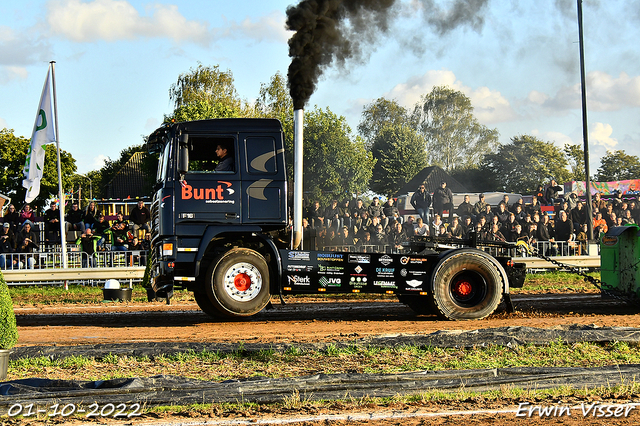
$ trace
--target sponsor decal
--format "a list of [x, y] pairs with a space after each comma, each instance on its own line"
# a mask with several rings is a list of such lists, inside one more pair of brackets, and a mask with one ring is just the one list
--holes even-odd
[[360, 274], [363, 270], [363, 268], [359, 265], [355, 268], [354, 269], [357, 274]]
[[406, 269], [404, 268], [402, 269], [401, 269], [400, 273], [402, 277], [406, 277], [408, 273]]
[[359, 288], [366, 286], [368, 280], [366, 276], [356, 276], [352, 275], [350, 278], [350, 285], [354, 287]]
[[309, 261], [310, 259], [310, 252], [298, 251], [290, 251], [288, 254], [288, 260], [293, 261]]
[[378, 286], [384, 288], [388, 288], [397, 289], [397, 285], [396, 285], [395, 281], [390, 281], [376, 280], [378, 281], [373, 281], [373, 285], [376, 286]]
[[371, 255], [353, 254], [349, 254], [348, 257], [348, 262], [351, 263], [359, 263], [366, 264], [370, 263], [371, 259]]
[[618, 237], [616, 236], [607, 236], [605, 235], [602, 240], [603, 245], [608, 246], [613, 246], [617, 244], [618, 242]]
[[341, 282], [342, 282], [341, 278], [333, 278], [321, 277], [319, 280], [320, 285], [323, 287], [341, 287]]
[[407, 265], [409, 262], [409, 257], [407, 256], [402, 256], [400, 259], [400, 263], [403, 265]]
[[311, 285], [311, 280], [309, 276], [290, 275], [289, 277], [288, 275], [288, 281], [290, 285], [307, 286]]
[[206, 200], [207, 203], [212, 203], [221, 202], [234, 203], [234, 200], [225, 200], [225, 195], [232, 195], [235, 191], [231, 188], [232, 184], [230, 182], [218, 181], [218, 185], [213, 188], [195, 188], [185, 182], [181, 186], [181, 198], [184, 200], [194, 199], [195, 200]]
[[[419, 277], [427, 274], [427, 271], [421, 270], [409, 270], [408, 273], [408, 275], [415, 276]], [[405, 276], [407, 275], [402, 275]]]
[[384, 265], [385, 266], [387, 266], [393, 262], [393, 260], [390, 256], [386, 254], [379, 258], [380, 263]]
[[412, 264], [421, 264], [425, 262], [428, 262], [428, 259], [426, 258], [415, 258], [411, 257], [410, 259], [409, 257], [409, 263]]
[[287, 271], [294, 272], [303, 272], [307, 270], [307, 266], [303, 265], [288, 265], [287, 267]]
[[333, 253], [317, 253], [317, 260], [322, 261], [342, 261], [344, 257], [344, 255], [343, 254]]
[[379, 267], [381, 268], [376, 268], [376, 273], [379, 279], [380, 278], [394, 278], [395, 268], [385, 268]]
[[318, 265], [318, 272], [319, 274], [328, 275], [342, 275], [344, 272], [344, 267], [340, 266], [326, 265]]
[[423, 281], [415, 280], [407, 280], [406, 283], [411, 287], [415, 288], [421, 286], [423, 283]]

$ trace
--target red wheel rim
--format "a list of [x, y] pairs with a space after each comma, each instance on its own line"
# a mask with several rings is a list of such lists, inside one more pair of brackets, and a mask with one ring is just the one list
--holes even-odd
[[243, 292], [248, 290], [251, 286], [251, 280], [250, 276], [244, 273], [239, 273], [241, 274], [236, 275], [234, 279], [234, 285], [237, 290]]
[[454, 290], [456, 294], [463, 297], [467, 296], [471, 294], [473, 289], [472, 284], [467, 281], [460, 281], [456, 283]]

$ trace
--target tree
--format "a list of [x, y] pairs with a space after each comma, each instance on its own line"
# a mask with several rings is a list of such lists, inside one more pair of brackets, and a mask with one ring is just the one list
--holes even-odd
[[294, 151], [293, 140], [294, 133], [293, 110], [293, 102], [288, 90], [285, 78], [279, 72], [272, 76], [269, 84], [261, 83], [259, 96], [256, 101], [255, 109], [257, 117], [274, 118], [279, 119], [283, 127], [285, 141], [285, 155], [287, 163], [287, 175], [290, 181], [293, 179], [293, 155]]
[[406, 126], [390, 124], [378, 131], [372, 147], [373, 157], [376, 161], [370, 185], [370, 189], [378, 194], [393, 195], [420, 171], [427, 166], [424, 138], [413, 129]]
[[553, 177], [559, 184], [568, 181], [571, 175], [567, 168], [568, 164], [562, 150], [551, 142], [546, 142], [529, 135], [522, 135], [511, 138], [511, 143], [500, 146], [497, 153], [486, 155], [481, 166], [487, 173], [491, 173], [504, 191], [528, 194], [533, 192], [538, 185], [548, 181]]
[[606, 155], [601, 160], [601, 166], [598, 168], [596, 176], [597, 181], [604, 182], [622, 180], [636, 179], [640, 178], [640, 160], [638, 156], [626, 154], [624, 150], [618, 150], [614, 151], [608, 151]]
[[354, 193], [364, 192], [371, 177], [375, 161], [371, 153], [366, 150], [362, 139], [358, 137], [354, 139], [344, 117], [335, 115], [329, 109], [323, 110], [316, 106], [314, 110], [306, 113], [305, 120], [304, 169], [310, 171], [304, 174], [304, 190], [312, 200], [318, 200], [325, 205], [329, 200], [349, 197]]
[[569, 144], [565, 144], [563, 151], [568, 161], [571, 172], [571, 180], [578, 181], [586, 181], [585, 167], [584, 156], [584, 151], [579, 145]]
[[191, 68], [188, 73], [179, 75], [177, 82], [171, 85], [169, 92], [170, 100], [174, 102], [174, 112], [170, 115], [165, 117], [165, 122], [173, 119], [180, 121], [198, 120], [209, 118], [243, 117], [253, 115], [253, 108], [247, 103], [242, 101], [236, 91], [231, 71], [221, 71], [218, 65], [208, 66], [199, 64], [195, 69]]
[[363, 108], [362, 118], [358, 127], [358, 131], [365, 141], [368, 148], [370, 148], [381, 130], [385, 127], [389, 125], [409, 126], [416, 129], [416, 122], [404, 107], [400, 106], [395, 100], [388, 100], [384, 98], [379, 98]]
[[[18, 210], [23, 203], [26, 190], [21, 184], [24, 177], [23, 170], [30, 141], [24, 137], [14, 135], [13, 130], [7, 128], [0, 130], [0, 192], [11, 197]], [[31, 204], [34, 209], [43, 208], [49, 198], [58, 195], [58, 180], [56, 148], [54, 144], [45, 145], [46, 150], [43, 174], [40, 184], [40, 194]], [[70, 153], [60, 150], [63, 189], [69, 187], [73, 175], [77, 169], [75, 161]]]
[[497, 129], [490, 129], [480, 124], [473, 115], [473, 109], [470, 99], [461, 92], [445, 86], [435, 86], [431, 93], [422, 97], [421, 101], [417, 103], [414, 109], [414, 116], [427, 141], [427, 154], [429, 158], [429, 163], [438, 165], [448, 171], [460, 167], [464, 168], [479, 163], [485, 154], [493, 152], [499, 144]]

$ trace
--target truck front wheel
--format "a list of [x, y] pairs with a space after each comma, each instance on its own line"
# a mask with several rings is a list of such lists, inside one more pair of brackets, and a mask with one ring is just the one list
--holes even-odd
[[503, 281], [500, 271], [501, 266], [486, 253], [476, 250], [463, 250], [452, 253], [440, 260], [434, 271], [432, 278], [432, 293], [434, 305], [440, 317], [451, 320], [472, 320], [485, 318], [496, 310], [501, 300], [503, 289]]
[[270, 299], [269, 288], [270, 277], [267, 263], [263, 256], [254, 250], [243, 248], [235, 248], [223, 254], [211, 264], [207, 273], [206, 293], [212, 303], [222, 315], [231, 317], [240, 316], [248, 316], [258, 313], [267, 305]]

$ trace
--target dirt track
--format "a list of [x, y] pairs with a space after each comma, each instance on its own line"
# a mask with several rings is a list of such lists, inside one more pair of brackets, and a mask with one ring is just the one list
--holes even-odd
[[[215, 321], [200, 312], [195, 302], [185, 302], [169, 306], [163, 303], [143, 303], [57, 306], [16, 307], [16, 312], [20, 336], [18, 346], [53, 345], [72, 345], [153, 341], [288, 343], [327, 342], [379, 335], [405, 333], [430, 333], [438, 330], [491, 328], [517, 325], [544, 328], [573, 324], [594, 324], [600, 326], [621, 326], [640, 327], [640, 306], [627, 304], [618, 300], [604, 299], [595, 294], [536, 294], [513, 296], [516, 313], [506, 313], [503, 308], [486, 320], [467, 322], [440, 321], [434, 316], [417, 316], [408, 308], [393, 300], [322, 302], [315, 300], [296, 299], [283, 306], [277, 299], [272, 300], [274, 307], [250, 318], [232, 321]], [[291, 413], [286, 410], [268, 412], [230, 413], [221, 418], [211, 413], [190, 413], [186, 415], [161, 414], [141, 417], [128, 424], [146, 423], [176, 424], [186, 421], [201, 421], [218, 422], [268, 418], [272, 421], [291, 421], [294, 416], [308, 417], [306, 421], [291, 424], [319, 425], [336, 424], [379, 425], [406, 425], [449, 424], [463, 420], [475, 424], [526, 424], [537, 425], [555, 423], [570, 425], [638, 425], [638, 408], [628, 418], [606, 419], [583, 417], [575, 410], [571, 417], [551, 418], [517, 418], [514, 413], [482, 413], [436, 417], [425, 417], [418, 414], [460, 410], [517, 409], [517, 401], [497, 400], [492, 402], [468, 401], [457, 406], [430, 403], [425, 406], [372, 407], [351, 421], [343, 417], [355, 414], [348, 409], [335, 408]], [[383, 415], [390, 409], [406, 414], [415, 413], [418, 417], [365, 419], [370, 415]], [[319, 415], [338, 415], [332, 420], [312, 418]], [[611, 401], [621, 403], [635, 401]]]
[[274, 308], [249, 318], [227, 321], [213, 320], [199, 311], [194, 301], [168, 306], [162, 303], [113, 303], [101, 305], [16, 308], [20, 339], [17, 346], [48, 345], [69, 345], [91, 343], [119, 343], [143, 340], [152, 341], [232, 342], [237, 341], [268, 343], [307, 342], [325, 342], [377, 335], [404, 333], [427, 333], [447, 329], [471, 329], [501, 327], [517, 325], [544, 328], [570, 324], [594, 324], [600, 326], [625, 326], [640, 327], [640, 307], [615, 300], [602, 298], [595, 294], [513, 295], [516, 312], [508, 314], [503, 309], [485, 320], [468, 322], [439, 321], [435, 316], [416, 316], [409, 308], [392, 300], [324, 302], [297, 301], [284, 306], [274, 299]]

